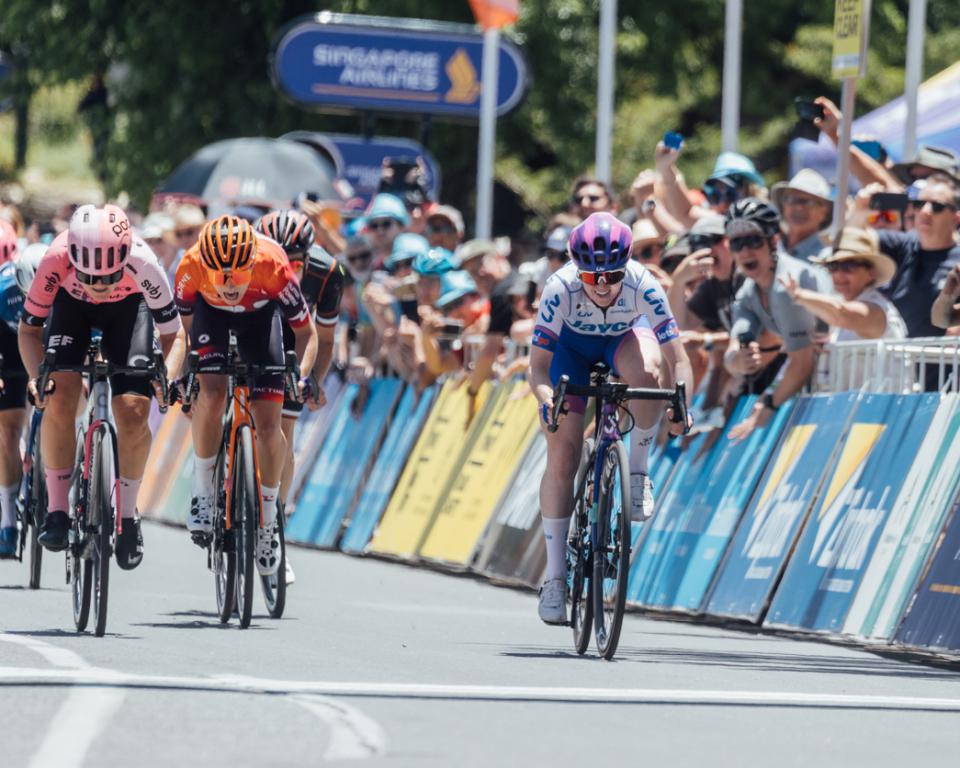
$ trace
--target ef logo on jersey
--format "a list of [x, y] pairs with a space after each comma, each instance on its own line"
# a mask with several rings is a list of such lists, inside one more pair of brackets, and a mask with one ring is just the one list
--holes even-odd
[[48, 347], [64, 347], [72, 345], [74, 337], [68, 335], [54, 334], [49, 337], [47, 344]]

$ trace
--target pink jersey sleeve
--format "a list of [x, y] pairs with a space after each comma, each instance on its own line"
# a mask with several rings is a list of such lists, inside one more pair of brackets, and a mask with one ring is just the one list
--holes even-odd
[[132, 277], [136, 284], [153, 316], [158, 332], [162, 335], [177, 333], [182, 325], [166, 273], [156, 256], [146, 243], [138, 238], [134, 239], [127, 265], [127, 276]]
[[64, 231], [53, 241], [41, 260], [25, 301], [22, 319], [27, 325], [42, 326], [50, 311], [57, 293], [71, 269], [66, 247], [67, 235]]

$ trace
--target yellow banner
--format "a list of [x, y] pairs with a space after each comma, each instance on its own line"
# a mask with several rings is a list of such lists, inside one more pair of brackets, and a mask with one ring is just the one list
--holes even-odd
[[488, 417], [439, 509], [436, 519], [419, 553], [421, 557], [459, 565], [467, 565], [507, 485], [524, 456], [537, 429], [537, 415], [536, 402], [526, 382], [516, 382], [498, 387]]
[[[452, 476], [460, 467], [460, 459], [470, 434], [481, 427], [482, 415], [478, 416], [468, 429], [469, 400], [465, 384], [458, 387], [448, 381], [443, 387], [406, 465], [382, 519], [367, 549], [371, 552], [402, 557], [412, 557], [434, 518], [437, 505], [442, 498]], [[489, 394], [490, 384], [484, 384], [477, 398], [477, 408], [481, 409]]]
[[833, 41], [832, 72], [834, 78], [840, 79], [864, 76], [866, 69], [868, 36], [870, 21], [871, 0], [836, 0]]
[[181, 414], [179, 405], [174, 405], [166, 414], [153, 438], [150, 452], [138, 498], [141, 513], [147, 516], [161, 517], [165, 500], [173, 484], [173, 480], [186, 460], [192, 444], [190, 433], [190, 421]]

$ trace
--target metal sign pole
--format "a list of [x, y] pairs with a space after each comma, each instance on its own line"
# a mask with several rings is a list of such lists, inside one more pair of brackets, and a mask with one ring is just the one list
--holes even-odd
[[742, 31], [743, 11], [743, 0], [726, 0], [723, 76], [721, 128], [722, 151], [738, 151], [738, 142], [741, 94]]
[[856, 77], [848, 77], [843, 79], [842, 92], [842, 111], [841, 134], [837, 150], [838, 154], [836, 191], [832, 227], [832, 236], [835, 242], [845, 223], [846, 208], [844, 204], [846, 200], [849, 183], [849, 161], [856, 90]]
[[494, 28], [485, 30], [484, 37], [481, 84], [481, 106], [478, 157], [477, 184], [477, 201], [475, 227], [475, 237], [480, 238], [490, 238], [492, 231], [493, 205], [493, 188], [495, 156], [496, 117], [498, 74], [499, 29]]
[[614, 99], [617, 13], [617, 0], [601, 0], [598, 61], [598, 85], [595, 166], [597, 178], [608, 184], [612, 182], [612, 171], [611, 167]]
[[905, 81], [905, 98], [907, 111], [902, 158], [905, 162], [914, 160], [916, 151], [917, 129], [918, 93], [923, 73], [923, 56], [927, 0], [911, 0], [909, 10]]

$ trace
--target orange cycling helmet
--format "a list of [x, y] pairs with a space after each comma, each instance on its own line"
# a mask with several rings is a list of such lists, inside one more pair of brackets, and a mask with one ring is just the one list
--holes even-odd
[[245, 271], [252, 268], [257, 249], [254, 229], [249, 222], [236, 216], [225, 215], [208, 222], [202, 229], [199, 241], [199, 252], [201, 260], [205, 267], [214, 272], [230, 271]]

